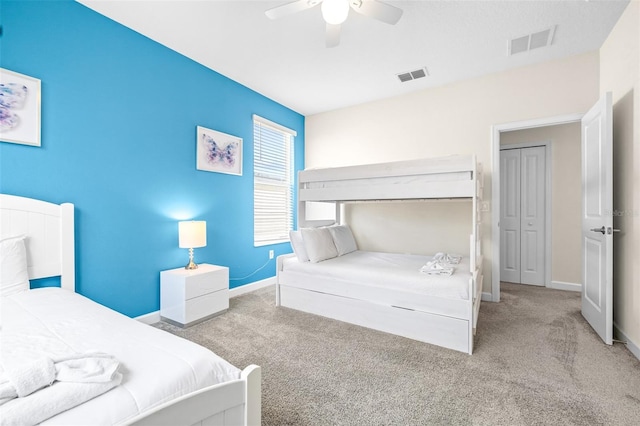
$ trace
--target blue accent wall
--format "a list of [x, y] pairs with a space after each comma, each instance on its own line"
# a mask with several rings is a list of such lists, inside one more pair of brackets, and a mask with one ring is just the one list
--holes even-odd
[[[303, 169], [305, 117], [73, 1], [0, 1], [0, 67], [42, 79], [42, 147], [36, 147], [0, 142], [0, 192], [45, 200], [56, 203], [69, 202], [76, 204], [76, 286], [79, 293], [127, 315], [136, 316], [159, 310], [159, 271], [184, 266], [188, 260], [188, 250], [178, 248], [177, 220], [207, 220], [208, 247], [195, 249], [195, 262], [229, 266], [231, 278], [251, 276], [230, 282], [231, 288], [275, 276], [275, 259], [268, 261], [268, 251], [273, 249], [276, 255], [291, 252], [289, 243], [260, 247], [253, 247], [253, 113], [298, 131], [295, 143], [295, 170]], [[243, 138], [243, 176], [196, 171], [196, 129], [198, 125]], [[264, 268], [250, 275], [268, 262]]]

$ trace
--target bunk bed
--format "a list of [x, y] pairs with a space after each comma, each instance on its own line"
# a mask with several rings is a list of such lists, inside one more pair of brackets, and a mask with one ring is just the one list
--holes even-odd
[[[58, 204], [0, 193], [0, 301], [1, 305], [0, 346], [0, 416], [3, 424], [28, 424], [173, 425], [182, 424], [259, 425], [261, 420], [261, 368], [252, 364], [241, 370], [202, 346], [130, 318], [105, 307], [75, 292], [74, 206], [70, 203]], [[105, 361], [118, 366], [99, 381], [89, 380], [85, 383], [64, 380], [59, 377], [59, 363], [81, 362], [91, 365]], [[25, 384], [12, 382], [11, 377], [34, 377], [31, 383], [53, 371], [47, 360], [55, 361], [55, 379], [20, 393]], [[29, 288], [29, 280], [60, 276], [61, 287]], [[11, 386], [15, 387], [17, 395], [10, 395]]]
[[[346, 203], [391, 200], [465, 199], [471, 202], [471, 233], [469, 237], [469, 252], [463, 259], [452, 276], [430, 276], [419, 271], [420, 266], [432, 258], [428, 256], [406, 255], [387, 253], [371, 254], [357, 250], [310, 262], [300, 261], [295, 253], [279, 256], [277, 260], [276, 283], [276, 305], [295, 309], [414, 339], [471, 354], [480, 305], [483, 281], [483, 258], [481, 248], [481, 204], [483, 188], [482, 168], [474, 156], [451, 156], [445, 157], [365, 165], [303, 170], [298, 174], [298, 228], [302, 233], [312, 229], [331, 228], [341, 224], [342, 205]], [[306, 214], [308, 202], [335, 203], [335, 220], [308, 220]], [[381, 278], [386, 272], [398, 278]], [[357, 272], [346, 273], [347, 264]]]

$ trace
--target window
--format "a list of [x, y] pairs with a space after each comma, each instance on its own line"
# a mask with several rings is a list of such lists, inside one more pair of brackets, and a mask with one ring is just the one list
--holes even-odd
[[288, 233], [293, 228], [293, 190], [294, 178], [293, 155], [294, 139], [296, 132], [258, 116], [254, 115], [254, 246], [259, 246], [289, 241]]

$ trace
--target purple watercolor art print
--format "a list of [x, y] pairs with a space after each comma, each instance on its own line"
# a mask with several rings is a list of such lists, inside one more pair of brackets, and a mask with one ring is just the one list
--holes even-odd
[[197, 129], [197, 169], [205, 171], [216, 172], [237, 175], [242, 175], [242, 140], [241, 138], [198, 126]]
[[40, 146], [40, 80], [4, 69], [0, 68], [0, 141], [29, 145]]

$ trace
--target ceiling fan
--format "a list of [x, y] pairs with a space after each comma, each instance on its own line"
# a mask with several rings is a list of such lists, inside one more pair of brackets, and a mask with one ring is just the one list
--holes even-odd
[[308, 9], [312, 8], [320, 4], [323, 17], [326, 23], [326, 47], [334, 47], [338, 45], [340, 41], [341, 24], [346, 20], [350, 8], [356, 12], [364, 15], [392, 25], [396, 24], [402, 15], [403, 11], [397, 7], [375, 0], [297, 0], [267, 10], [264, 14], [271, 19], [277, 19], [286, 16]]

